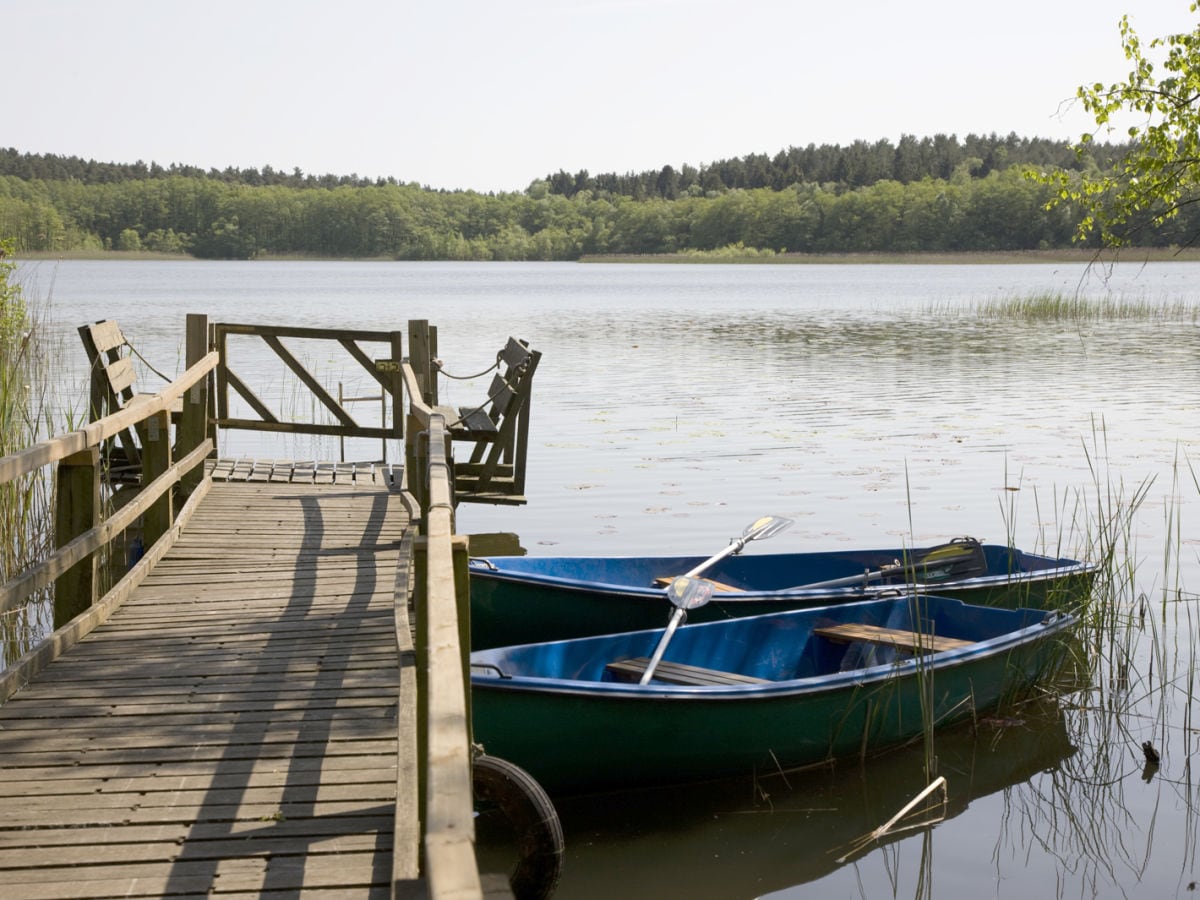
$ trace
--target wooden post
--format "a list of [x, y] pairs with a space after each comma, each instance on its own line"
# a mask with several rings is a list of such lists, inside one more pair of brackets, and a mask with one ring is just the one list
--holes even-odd
[[404, 447], [405, 452], [404, 463], [407, 489], [416, 501], [420, 510], [422, 528], [429, 504], [428, 477], [427, 437], [424, 433], [419, 419], [413, 416], [409, 419]]
[[422, 402], [431, 407], [436, 405], [436, 381], [432, 367], [433, 351], [430, 345], [430, 330], [427, 320], [410, 320], [408, 324], [409, 338], [409, 361], [422, 392]]
[[[225, 367], [225, 359], [222, 355], [215, 370], [209, 373], [206, 379], [207, 399], [207, 434], [213, 443], [213, 457], [219, 456], [218, 427], [216, 423], [217, 415], [217, 383], [218, 373]], [[215, 323], [210, 323], [208, 327], [207, 346], [211, 348], [215, 347], [216, 329]]]
[[427, 351], [430, 362], [430, 382], [428, 387], [429, 405], [433, 407], [439, 404], [437, 369], [433, 367], [433, 360], [438, 358], [437, 326], [427, 326]]
[[[165, 409], [147, 418], [143, 432], [143, 485], [147, 485], [160, 476], [171, 466], [172, 460], [170, 434], [170, 415]], [[146, 512], [144, 518], [144, 543], [147, 552], [158, 539], [169, 531], [174, 520], [173, 490], [167, 490]]]
[[427, 823], [427, 801], [426, 780], [429, 769], [429, 670], [430, 658], [428, 636], [429, 606], [429, 567], [428, 538], [419, 536], [413, 543], [413, 574], [414, 578], [413, 605], [415, 627], [413, 631], [417, 691], [416, 714], [417, 772], [421, 774], [421, 782], [418, 786], [418, 822]]
[[[59, 462], [56, 473], [55, 546], [60, 547], [99, 524], [100, 485], [99, 447], [91, 447], [67, 457]], [[54, 602], [54, 628], [59, 628], [84, 611], [95, 602], [97, 582], [97, 561], [95, 553], [85, 558], [56, 579]]]
[[454, 580], [458, 626], [464, 684], [464, 693], [466, 700], [466, 721], [468, 732], [468, 741], [473, 743], [470, 671], [470, 649], [471, 645], [469, 559], [469, 542], [467, 536], [455, 534], [451, 536]]
[[216, 346], [220, 359], [216, 372], [216, 418], [221, 419], [229, 418], [228, 392], [228, 380], [227, 333], [222, 330], [215, 333]]
[[405, 415], [405, 403], [403, 385], [403, 379], [399, 364], [403, 358], [403, 333], [399, 331], [392, 331], [390, 355], [396, 365], [391, 375], [391, 381], [392, 421], [395, 439], [402, 442], [404, 438]]
[[[207, 376], [187, 391], [183, 398], [182, 416], [179, 423], [177, 457], [183, 457], [205, 440], [207, 430], [208, 380]], [[190, 368], [202, 359], [208, 351], [208, 327], [207, 316], [202, 314], [188, 314], [186, 329], [186, 366]], [[182, 477], [180, 485], [180, 503], [184, 502], [201, 481], [204, 474], [204, 466], [199, 466]]]

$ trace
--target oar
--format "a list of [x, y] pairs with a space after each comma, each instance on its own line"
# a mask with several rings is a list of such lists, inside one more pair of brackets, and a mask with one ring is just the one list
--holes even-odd
[[786, 517], [764, 516], [747, 526], [740, 538], [736, 539], [722, 551], [706, 560], [686, 573], [683, 577], [693, 577], [727, 556], [736, 555], [751, 541], [758, 539], [767, 539], [785, 530], [793, 524], [793, 520]]
[[706, 604], [712, 596], [712, 585], [706, 581], [684, 575], [675, 578], [667, 588], [667, 594], [675, 608], [670, 620], [639, 682], [643, 685], [648, 683], [661, 659], [673, 634], [686, 615], [686, 611]]
[[781, 517], [765, 516], [748, 525], [742, 535], [723, 550], [695, 567], [687, 573], [674, 579], [667, 588], [667, 595], [676, 608], [639, 682], [643, 685], [649, 682], [673, 634], [686, 615], [687, 610], [701, 606], [708, 602], [712, 593], [712, 584], [695, 578], [700, 573], [725, 557], [737, 554], [752, 540], [769, 538], [781, 532], [793, 524], [793, 520]]
[[968, 538], [913, 553], [911, 562], [907, 564], [898, 562], [856, 575], [800, 585], [787, 589], [793, 590], [828, 588], [869, 583], [900, 572], [911, 571], [916, 578], [917, 568], [929, 568], [935, 566], [960, 566], [959, 570], [950, 572], [945, 580], [957, 580], [987, 573], [987, 563], [979, 542]]

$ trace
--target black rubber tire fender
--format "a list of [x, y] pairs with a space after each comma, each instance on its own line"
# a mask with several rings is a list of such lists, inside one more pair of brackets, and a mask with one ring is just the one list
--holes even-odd
[[564, 847], [564, 840], [560, 820], [551, 800], [538, 782], [524, 770], [507, 760], [485, 754], [476, 757], [473, 763], [473, 788], [476, 801], [486, 801], [495, 805], [514, 832], [519, 859], [508, 879], [515, 900], [546, 900], [552, 896], [561, 875]]

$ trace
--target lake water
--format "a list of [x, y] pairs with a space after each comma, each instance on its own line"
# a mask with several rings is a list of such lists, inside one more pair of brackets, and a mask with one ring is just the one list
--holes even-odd
[[[965, 535], [1073, 556], [1095, 553], [1097, 536], [1112, 533], [1130, 580], [1115, 593], [1122, 615], [1103, 645], [1095, 686], [1035, 714], [939, 736], [936, 746], [949, 784], [949, 819], [839, 864], [842, 847], [885, 821], [925, 785], [920, 750], [767, 783], [648, 793], [561, 805], [568, 850], [559, 897], [744, 897], [1017, 896], [1188, 896], [1199, 879], [1190, 678], [1200, 585], [1200, 263], [1123, 264], [1105, 271], [1078, 265], [644, 265], [42, 261], [21, 266], [28, 290], [49, 299], [49, 315], [63, 334], [65, 394], [83, 383], [83, 354], [73, 329], [83, 322], [114, 317], [139, 351], [167, 376], [182, 370], [184, 315], [204, 312], [212, 321], [403, 330], [408, 319], [426, 319], [439, 328], [439, 354], [451, 374], [481, 372], [510, 333], [544, 353], [534, 384], [527, 507], [461, 506], [459, 532], [514, 531], [532, 554], [714, 553], [764, 513], [792, 517], [796, 527], [746, 552], [930, 544]], [[980, 314], [980, 304], [1049, 293], [1171, 308], [1172, 315], [1041, 322]], [[223, 439], [222, 455], [337, 457], [336, 443], [234, 434]], [[346, 395], [372, 391], [346, 362], [314, 351], [307, 361], [332, 386], [343, 380]], [[487, 380], [443, 381], [440, 400], [461, 405], [483, 400]], [[1141, 743], [1149, 739], [1164, 752], [1161, 769], [1143, 776]], [[378, 458], [378, 442], [347, 447], [347, 458]], [[263, 398], [295, 403], [282, 381]], [[1116, 691], [1104, 682], [1118, 661], [1125, 666]], [[1140, 593], [1149, 600], [1145, 625], [1137, 612]], [[142, 390], [162, 383], [143, 371]], [[268, 364], [249, 354], [247, 370]]]

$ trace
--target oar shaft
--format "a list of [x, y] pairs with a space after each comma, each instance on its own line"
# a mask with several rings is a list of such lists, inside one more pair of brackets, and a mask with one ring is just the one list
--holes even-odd
[[709, 558], [686, 573], [683, 577], [694, 577], [698, 575], [703, 571], [709, 568], [717, 562], [729, 556], [739, 553], [744, 547], [746, 543], [745, 539], [739, 538], [719, 553]]
[[673, 614], [639, 682], [642, 686], [649, 682], [664, 653], [671, 638], [685, 615], [685, 609], [677, 608]]
[[850, 586], [857, 584], [865, 584], [871, 581], [877, 580], [894, 571], [899, 570], [899, 566], [889, 566], [877, 571], [866, 571], [861, 574], [798, 586], [793, 589], [811, 589]]

